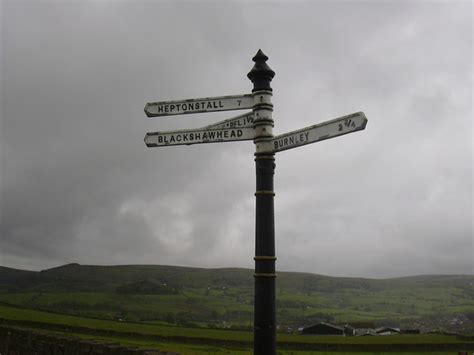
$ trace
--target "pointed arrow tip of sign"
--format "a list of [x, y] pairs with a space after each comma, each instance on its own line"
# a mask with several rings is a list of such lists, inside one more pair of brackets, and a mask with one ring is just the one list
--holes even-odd
[[149, 138], [151, 135], [150, 133], [146, 133], [145, 137], [144, 138], [144, 143], [145, 143], [147, 147], [155, 147], [157, 146], [156, 143], [153, 143], [149, 142]]
[[368, 120], [364, 113], [364, 112], [361, 111], [357, 113], [363, 118], [363, 122], [361, 127], [360, 130], [364, 130], [365, 129], [368, 122]]
[[148, 110], [148, 103], [144, 108], [145, 115], [148, 117], [152, 117], [152, 115]]

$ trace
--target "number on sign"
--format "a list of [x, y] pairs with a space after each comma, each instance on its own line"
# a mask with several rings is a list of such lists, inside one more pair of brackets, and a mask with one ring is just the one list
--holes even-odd
[[356, 126], [354, 121], [353, 121], [349, 118], [345, 120], [345, 123], [346, 127], [350, 127], [355, 128]]
[[350, 128], [356, 128], [356, 124], [355, 123], [352, 119], [349, 118], [344, 120], [344, 124], [340, 123], [338, 125], [338, 131], [342, 131], [344, 130], [344, 126]]

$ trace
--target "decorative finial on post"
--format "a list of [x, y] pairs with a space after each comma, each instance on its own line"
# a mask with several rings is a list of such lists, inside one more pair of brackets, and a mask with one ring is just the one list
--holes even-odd
[[259, 49], [256, 55], [252, 59], [255, 63], [255, 64], [251, 71], [247, 75], [254, 85], [253, 91], [265, 90], [272, 91], [270, 84], [271, 81], [275, 75], [275, 73], [266, 63], [268, 57]]

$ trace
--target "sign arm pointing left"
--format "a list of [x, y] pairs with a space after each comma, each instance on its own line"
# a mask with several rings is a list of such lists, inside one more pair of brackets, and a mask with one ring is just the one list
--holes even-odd
[[254, 140], [254, 129], [251, 127], [244, 127], [240, 128], [226, 128], [212, 129], [204, 128], [192, 130], [167, 131], [161, 132], [150, 132], [146, 134], [144, 139], [145, 143], [148, 147], [158, 147], [178, 145], [187, 145], [207, 143], [212, 143], [236, 141], [250, 140]]
[[196, 113], [212, 112], [233, 110], [252, 109], [254, 102], [253, 96], [250, 94], [246, 94], [242, 95], [238, 95], [215, 97], [211, 97], [192, 99], [147, 103], [144, 110], [146, 115], [149, 117], [155, 117], [176, 115]]

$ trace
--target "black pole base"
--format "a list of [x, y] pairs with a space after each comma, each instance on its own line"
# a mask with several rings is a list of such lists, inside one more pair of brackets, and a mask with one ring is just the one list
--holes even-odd
[[264, 155], [257, 155], [255, 160], [256, 164], [257, 192], [256, 190], [256, 232], [255, 279], [254, 330], [254, 355], [276, 355], [276, 310], [275, 291], [276, 287], [275, 260], [274, 203], [273, 180], [275, 166], [274, 157], [272, 153]]

